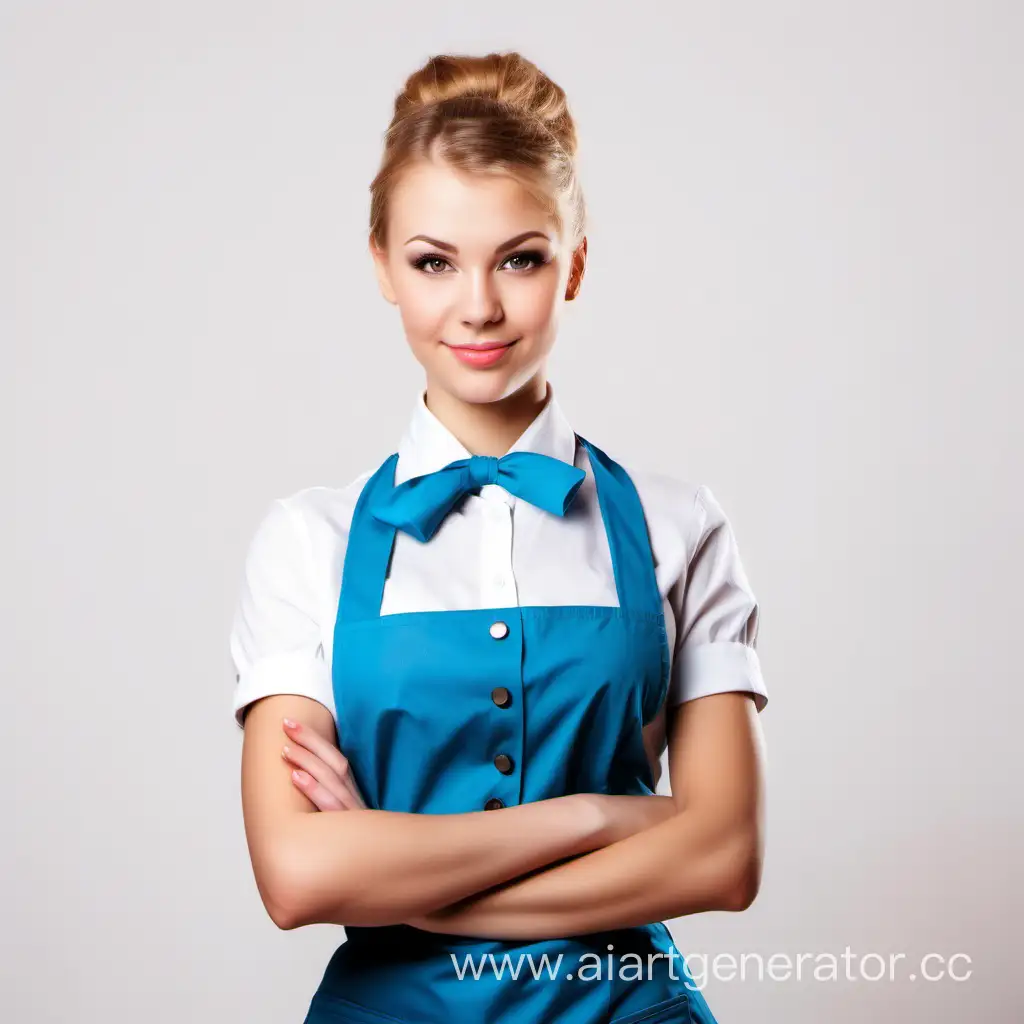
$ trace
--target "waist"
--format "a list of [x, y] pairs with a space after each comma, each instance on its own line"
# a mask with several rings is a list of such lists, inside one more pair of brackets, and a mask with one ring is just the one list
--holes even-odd
[[[610, 1020], [671, 1003], [677, 1015], [649, 1019], [676, 1020], [687, 1002], [685, 969], [663, 922], [640, 926], [542, 939], [494, 939], [425, 931], [408, 925], [345, 927], [348, 939], [334, 951], [313, 1001], [319, 1005], [342, 1007], [348, 1015], [329, 1018], [348, 1021], [365, 1020], [357, 1011], [389, 1024], [447, 1024], [501, 1020], [507, 1024], [536, 1024], [540, 1021], [571, 1020], [577, 1024], [606, 1024]], [[646, 967], [639, 971], [636, 957]]]
[[376, 957], [401, 957], [431, 953], [444, 953], [470, 947], [495, 952], [525, 951], [542, 947], [547, 951], [557, 950], [598, 953], [602, 955], [662, 951], [672, 939], [662, 921], [638, 926], [540, 939], [502, 939], [429, 931], [405, 924], [378, 926], [346, 926], [347, 945], [354, 951], [365, 951]]

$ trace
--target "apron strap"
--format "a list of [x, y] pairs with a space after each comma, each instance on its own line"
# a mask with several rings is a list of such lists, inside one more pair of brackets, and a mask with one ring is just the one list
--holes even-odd
[[[578, 440], [586, 448], [594, 475], [598, 499], [608, 539], [620, 608], [649, 613], [661, 627], [662, 678], [659, 705], [669, 684], [671, 658], [665, 626], [663, 603], [657, 583], [654, 556], [645, 514], [635, 485], [625, 469], [594, 444], [577, 435]], [[654, 714], [645, 710], [645, 723]]]
[[397, 452], [389, 457], [364, 485], [354, 508], [345, 554], [337, 618], [338, 622], [377, 618], [380, 612], [396, 528], [376, 519], [369, 511], [377, 499], [393, 488], [398, 456]]
[[619, 603], [622, 608], [660, 612], [662, 604], [656, 581], [653, 552], [650, 543], [645, 516], [634, 484], [624, 468], [594, 444], [577, 435], [587, 451], [595, 479], [599, 503], [609, 544]]

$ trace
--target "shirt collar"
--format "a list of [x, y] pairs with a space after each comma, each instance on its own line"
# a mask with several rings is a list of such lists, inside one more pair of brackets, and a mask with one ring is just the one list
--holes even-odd
[[[405, 432], [399, 445], [395, 481], [397, 485], [413, 477], [434, 472], [459, 459], [469, 458], [471, 454], [425, 404], [425, 391], [420, 391]], [[507, 451], [529, 451], [547, 455], [573, 465], [576, 451], [576, 435], [556, 400], [550, 382], [545, 406]]]

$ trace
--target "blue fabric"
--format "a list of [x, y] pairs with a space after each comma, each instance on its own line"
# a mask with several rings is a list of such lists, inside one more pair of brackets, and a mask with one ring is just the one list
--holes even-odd
[[487, 484], [498, 484], [514, 495], [555, 515], [565, 516], [585, 477], [585, 472], [560, 460], [538, 453], [524, 451], [509, 453], [502, 457], [478, 456], [457, 460], [437, 471], [409, 479], [382, 496], [374, 505], [372, 513], [375, 518], [404, 531], [422, 542], [429, 540], [447, 515], [464, 495]]
[[[669, 667], [667, 636], [643, 508], [628, 473], [595, 446], [579, 437], [589, 457], [613, 563], [618, 606], [536, 606], [379, 614], [397, 526], [376, 516], [377, 509], [393, 509], [395, 454], [368, 480], [356, 503], [346, 551], [334, 636], [333, 681], [340, 745], [369, 807], [412, 813], [446, 814], [478, 811], [498, 799], [505, 807], [575, 793], [652, 794], [655, 783], [643, 742], [643, 726], [657, 714], [667, 692]], [[503, 940], [425, 932], [407, 925], [346, 928], [347, 939], [332, 955], [306, 1016], [306, 1024], [390, 1022], [396, 1024], [665, 1024], [716, 1024], [663, 922], [545, 940]], [[483, 969], [477, 978], [457, 975], [467, 960]]]

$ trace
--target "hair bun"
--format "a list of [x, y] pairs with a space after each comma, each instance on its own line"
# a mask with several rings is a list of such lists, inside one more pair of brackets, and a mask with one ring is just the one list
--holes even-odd
[[575, 155], [577, 144], [575, 125], [569, 110], [565, 92], [533, 63], [515, 51], [481, 56], [436, 54], [408, 78], [395, 103], [395, 119], [399, 120], [418, 108], [442, 105], [448, 114], [472, 116], [475, 99], [499, 105], [515, 116], [538, 122], [551, 133], [569, 156]]

